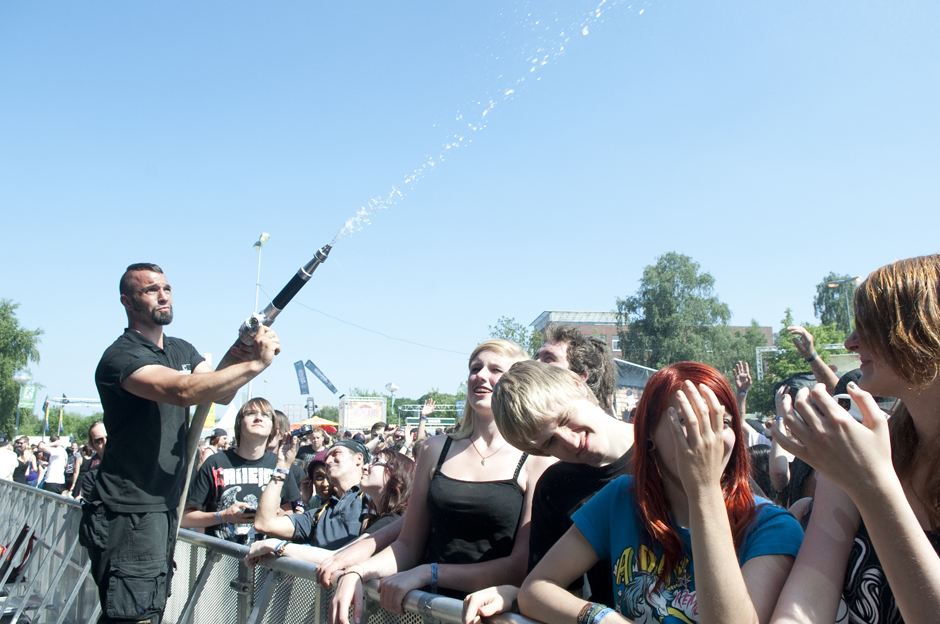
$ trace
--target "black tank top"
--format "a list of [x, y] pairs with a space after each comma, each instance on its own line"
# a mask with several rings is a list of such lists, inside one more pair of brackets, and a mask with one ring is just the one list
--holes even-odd
[[506, 557], [511, 553], [523, 506], [524, 494], [516, 481], [529, 454], [522, 454], [512, 478], [498, 481], [474, 482], [455, 479], [443, 474], [441, 468], [453, 440], [447, 436], [428, 490], [427, 505], [430, 522], [430, 533], [428, 541], [428, 562], [460, 564], [481, 562]]

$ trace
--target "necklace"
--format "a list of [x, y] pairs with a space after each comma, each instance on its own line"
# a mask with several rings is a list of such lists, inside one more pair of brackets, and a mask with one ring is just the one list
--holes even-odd
[[497, 450], [490, 454], [485, 456], [478, 450], [473, 441], [471, 441], [471, 446], [477, 453], [481, 458], [481, 465], [485, 465], [485, 459], [489, 458], [493, 456], [502, 450], [508, 443], [506, 442], [501, 446]]

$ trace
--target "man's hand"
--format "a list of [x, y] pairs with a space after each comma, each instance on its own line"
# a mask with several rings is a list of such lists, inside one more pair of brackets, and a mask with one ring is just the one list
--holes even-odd
[[749, 368], [749, 363], [741, 361], [738, 361], [734, 366], [734, 378], [736, 389], [739, 395], [743, 393], [747, 393], [752, 384], [752, 380]]
[[285, 468], [289, 467], [293, 462], [299, 449], [300, 443], [299, 439], [295, 438], [289, 433], [285, 433], [281, 437], [277, 450], [277, 463], [278, 467]]
[[813, 359], [816, 354], [814, 346], [814, 338], [803, 326], [787, 326], [787, 331], [795, 336], [792, 341], [801, 357], [807, 360]]
[[427, 417], [434, 412], [435, 406], [435, 400], [432, 398], [428, 398], [425, 402], [422, 408], [421, 413], [421, 417]]
[[224, 523], [233, 524], [244, 524], [253, 523], [255, 518], [255, 511], [244, 511], [247, 509], [252, 509], [248, 503], [236, 501], [228, 508], [219, 512], [219, 516]]

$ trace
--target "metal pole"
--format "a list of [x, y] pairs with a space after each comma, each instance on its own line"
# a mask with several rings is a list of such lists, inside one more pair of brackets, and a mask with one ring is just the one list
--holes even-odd
[[[258, 246], [258, 266], [256, 284], [256, 289], [253, 313], [258, 311], [258, 304], [260, 285], [261, 257], [263, 244]], [[252, 398], [252, 379], [248, 385], [248, 396], [249, 400]]]

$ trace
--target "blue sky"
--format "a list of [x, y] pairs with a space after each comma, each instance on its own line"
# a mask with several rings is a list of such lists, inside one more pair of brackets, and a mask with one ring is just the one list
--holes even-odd
[[[736, 325], [756, 320], [777, 330], [785, 309], [812, 323], [814, 287], [828, 271], [861, 275], [897, 258], [937, 252], [940, 196], [940, 6], [931, 2], [614, 2], [481, 0], [473, 3], [409, 2], [304, 3], [201, 2], [3, 3], [0, 7], [0, 203], [11, 236], [1, 250], [0, 296], [18, 302], [21, 324], [45, 329], [33, 375], [52, 395], [94, 396], [93, 372], [100, 354], [125, 326], [116, 287], [123, 268], [134, 261], [158, 262], [174, 287], [176, 319], [167, 331], [220, 358], [253, 305], [258, 256], [251, 246], [263, 230], [272, 234], [262, 257], [262, 306], [360, 207], [402, 191], [360, 231], [337, 244], [327, 262], [274, 325], [285, 351], [265, 374], [268, 397], [277, 405], [302, 403], [291, 363], [311, 358], [343, 392], [354, 386], [379, 389], [392, 380], [402, 396], [418, 396], [432, 387], [452, 393], [466, 374], [466, 356], [502, 315], [528, 324], [544, 310], [613, 310], [616, 297], [634, 294], [644, 267], [669, 250], [688, 254], [715, 277], [717, 295], [731, 307]], [[333, 402], [326, 388], [310, 378], [317, 403]]]

